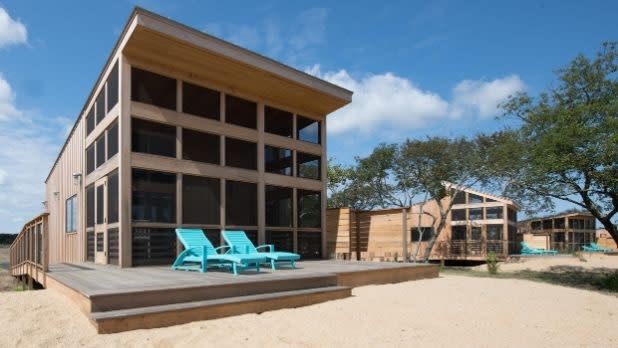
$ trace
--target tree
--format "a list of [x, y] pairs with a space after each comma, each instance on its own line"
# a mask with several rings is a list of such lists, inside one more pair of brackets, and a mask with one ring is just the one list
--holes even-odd
[[522, 122], [520, 128], [480, 137], [479, 142], [491, 149], [487, 154], [491, 161], [494, 174], [499, 180], [505, 195], [523, 202], [536, 203], [530, 206], [540, 209], [553, 209], [553, 199], [565, 201], [585, 209], [598, 219], [614, 240], [618, 242], [617, 228], [612, 222], [618, 211], [618, 54], [616, 43], [605, 43], [593, 60], [579, 54], [567, 67], [557, 71], [558, 85], [534, 98], [524, 93], [513, 96], [501, 106], [505, 114]]

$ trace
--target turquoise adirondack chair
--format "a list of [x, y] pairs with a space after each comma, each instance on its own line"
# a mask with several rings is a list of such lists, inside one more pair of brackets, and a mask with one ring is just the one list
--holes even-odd
[[[295, 262], [300, 259], [300, 255], [290, 252], [274, 251], [274, 245], [263, 245], [256, 247], [247, 236], [244, 231], [223, 231], [222, 234], [225, 241], [230, 248], [229, 252], [233, 254], [252, 254], [257, 253], [267, 258], [270, 262], [272, 270], [276, 270], [276, 262], [285, 262], [290, 261], [292, 268], [295, 268]], [[266, 252], [259, 252], [260, 249], [266, 249]]]
[[521, 254], [524, 255], [546, 255], [548, 254], [553, 255], [557, 254], [557, 250], [548, 250], [541, 248], [534, 248], [530, 247], [527, 243], [522, 241], [520, 244], [521, 244]]
[[611, 250], [612, 249], [602, 247], [597, 244], [598, 243], [592, 242], [591, 242], [589, 246], [584, 245], [583, 247], [582, 247], [584, 251], [589, 252], [610, 252]]
[[201, 229], [192, 229], [176, 228], [176, 235], [183, 245], [185, 249], [177, 258], [172, 266], [172, 270], [196, 270], [202, 272], [206, 272], [208, 266], [231, 266], [233, 271], [234, 275], [238, 275], [238, 268], [242, 269], [246, 268], [250, 265], [254, 265], [258, 273], [261, 265], [260, 264], [266, 261], [266, 257], [256, 253], [236, 254], [227, 253], [219, 255], [218, 251], [229, 247], [223, 246], [215, 248], [205, 235]]

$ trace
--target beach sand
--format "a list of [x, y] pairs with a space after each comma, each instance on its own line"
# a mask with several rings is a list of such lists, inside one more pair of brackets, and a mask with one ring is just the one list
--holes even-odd
[[[275, 347], [279, 346], [328, 347], [410, 346], [465, 347], [513, 346], [524, 347], [577, 347], [581, 346], [618, 347], [618, 296], [524, 280], [483, 278], [448, 275], [439, 278], [396, 284], [359, 287], [353, 290], [353, 297], [306, 307], [197, 322], [166, 328], [133, 331], [107, 335], [98, 335], [85, 317], [72, 302], [51, 290], [0, 293], [0, 347], [26, 346], [161, 347], [206, 345], [217, 347]], [[566, 262], [557, 258], [552, 261], [538, 260], [527, 260], [528, 267], [546, 267], [548, 262]], [[617, 258], [598, 261], [605, 266], [611, 266]]]

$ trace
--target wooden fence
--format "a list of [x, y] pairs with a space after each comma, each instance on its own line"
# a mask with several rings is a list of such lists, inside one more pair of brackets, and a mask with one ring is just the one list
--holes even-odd
[[33, 288], [33, 280], [44, 286], [46, 282], [45, 274], [48, 270], [48, 247], [49, 243], [48, 234], [48, 213], [43, 213], [26, 223], [10, 247], [10, 272], [12, 276], [27, 279], [29, 288]]

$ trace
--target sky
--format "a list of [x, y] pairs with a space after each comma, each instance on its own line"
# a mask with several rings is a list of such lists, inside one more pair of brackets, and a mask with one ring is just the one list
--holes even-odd
[[0, 232], [17, 232], [26, 221], [41, 211], [44, 198], [44, 181], [133, 7], [137, 5], [239, 45], [354, 91], [353, 103], [328, 116], [328, 156], [342, 163], [352, 163], [354, 156], [366, 156], [377, 144], [436, 135], [451, 136], [472, 135], [502, 129], [514, 121], [499, 116], [497, 105], [511, 94], [522, 91], [535, 95], [555, 84], [555, 70], [567, 64], [578, 54], [594, 55], [603, 41], [618, 39], [618, 1], [395, 1], [382, 2], [352, 1], [165, 1], [161, 0], [69, 1], [0, 0]]

